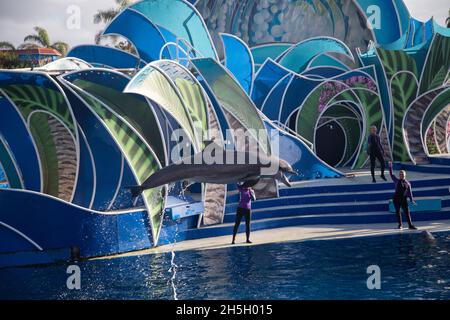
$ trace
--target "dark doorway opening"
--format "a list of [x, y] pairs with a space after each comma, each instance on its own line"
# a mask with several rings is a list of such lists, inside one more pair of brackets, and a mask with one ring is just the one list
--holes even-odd
[[345, 152], [345, 148], [346, 140], [344, 131], [340, 125], [336, 121], [332, 121], [321, 126], [316, 132], [315, 141], [316, 155], [328, 164], [332, 166], [339, 164]]

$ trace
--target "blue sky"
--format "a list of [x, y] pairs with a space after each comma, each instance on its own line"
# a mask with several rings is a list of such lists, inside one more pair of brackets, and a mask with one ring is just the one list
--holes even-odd
[[[93, 24], [93, 15], [100, 9], [104, 9], [114, 6], [114, 0], [25, 0], [3, 1], [0, 2], [0, 41], [9, 41], [16, 45], [22, 43], [24, 36], [32, 32], [32, 28], [37, 25], [44, 27], [49, 30], [53, 41], [64, 40], [73, 46], [79, 44], [92, 43], [95, 35], [103, 26]], [[404, 0], [409, 8], [413, 16], [421, 20], [426, 20], [433, 15], [439, 23], [443, 24], [450, 8], [450, 0]], [[79, 6], [80, 10], [81, 25], [79, 29], [69, 29], [66, 24], [68, 16], [67, 11], [71, 5]]]
[[428, 20], [433, 15], [437, 21], [442, 25], [444, 25], [445, 21], [448, 16], [448, 12], [450, 8], [450, 0], [404, 0], [411, 13], [411, 15], [420, 20], [424, 21]]

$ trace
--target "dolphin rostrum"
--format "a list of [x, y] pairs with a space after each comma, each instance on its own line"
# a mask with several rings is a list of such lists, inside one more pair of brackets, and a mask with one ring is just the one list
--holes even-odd
[[[141, 185], [127, 188], [132, 192], [133, 196], [137, 196], [145, 190], [155, 188], [179, 181], [187, 181], [194, 183], [231, 184], [255, 180], [262, 178], [273, 178], [285, 184], [286, 186], [292, 187], [285, 173], [297, 174], [293, 169], [290, 164], [285, 161], [274, 156], [267, 156], [266, 154], [229, 150], [225, 150], [221, 147], [217, 145], [217, 149], [209, 154], [205, 154], [205, 150], [190, 157], [185, 158], [169, 166], [163, 168], [152, 175]], [[214, 153], [219, 149], [219, 154]], [[214, 161], [210, 161], [212, 156]]]
[[436, 242], [436, 238], [430, 232], [426, 230], [425, 230], [423, 231], [422, 231], [420, 235], [421, 235], [422, 240], [426, 243], [432, 244]]

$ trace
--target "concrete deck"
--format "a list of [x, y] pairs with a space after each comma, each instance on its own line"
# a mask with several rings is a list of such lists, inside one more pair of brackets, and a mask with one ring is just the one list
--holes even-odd
[[432, 233], [450, 231], [450, 220], [441, 220], [443, 221], [421, 222], [415, 223], [419, 230], [415, 231], [411, 231], [407, 229], [401, 230], [395, 229], [396, 224], [345, 225], [333, 226], [332, 225], [320, 226], [299, 226], [265, 230], [252, 232], [251, 239], [253, 244], [245, 244], [245, 234], [238, 234], [235, 246], [230, 244], [232, 235], [184, 241], [174, 244], [166, 245], [155, 248], [95, 259], [109, 259], [121, 257], [138, 256], [152, 254], [193, 250], [206, 250], [226, 248], [237, 246], [253, 246], [272, 243], [291, 242], [318, 240], [326, 240], [389, 235], [403, 233], [420, 233], [426, 230]]
[[[231, 235], [183, 241], [175, 244], [165, 245], [150, 249], [126, 253], [112, 256], [96, 258], [94, 259], [109, 259], [121, 257], [134, 256], [192, 250], [207, 250], [225, 248], [236, 246], [251, 246], [274, 243], [319, 240], [326, 240], [389, 235], [401, 233], [419, 233], [426, 230], [432, 233], [439, 232], [450, 231], [450, 220], [441, 220], [437, 221], [427, 221], [414, 223], [419, 230], [415, 231], [405, 230], [396, 230], [396, 224], [334, 225], [313, 225], [297, 226], [273, 229], [254, 231], [251, 236], [252, 244], [245, 244], [245, 234], [241, 233], [237, 235], [237, 240], [235, 245], [231, 245]], [[315, 187], [329, 185], [372, 184], [369, 170], [343, 170], [347, 177], [340, 179], [322, 179], [310, 181], [304, 181], [293, 183], [294, 187]], [[407, 175], [408, 180], [415, 181], [433, 179], [448, 179], [450, 175], [442, 174], [434, 174], [409, 171]], [[379, 172], [377, 171], [378, 183], [387, 183], [379, 178]], [[391, 180], [386, 169], [386, 176], [389, 183]], [[280, 185], [280, 189], [288, 188]], [[398, 176], [398, 170], [393, 171]]]
[[[335, 186], [338, 185], [361, 184], [372, 184], [372, 179], [370, 171], [366, 170], [356, 170], [344, 169], [341, 171], [348, 176], [338, 179], [322, 179], [307, 181], [301, 181], [292, 183], [293, 186], [298, 187], [314, 187], [331, 185]], [[446, 174], [428, 173], [424, 172], [408, 171], [407, 174], [407, 179], [410, 181], [416, 181], [434, 179], [448, 179], [450, 175]], [[377, 168], [376, 175], [376, 179], [379, 184], [392, 182], [392, 181], [389, 175], [389, 170], [387, 167], [385, 174], [388, 182], [386, 182], [380, 178], [379, 168]], [[394, 174], [398, 177], [399, 170], [394, 170]], [[280, 185], [280, 189], [285, 189], [289, 187], [287, 187], [281, 184]], [[430, 165], [430, 167], [444, 167], [437, 165]]]

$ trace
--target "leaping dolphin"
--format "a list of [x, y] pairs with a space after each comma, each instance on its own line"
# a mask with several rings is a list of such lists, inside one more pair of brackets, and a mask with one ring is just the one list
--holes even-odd
[[[297, 174], [293, 169], [290, 164], [285, 161], [274, 156], [268, 156], [264, 154], [258, 154], [251, 152], [245, 152], [225, 150], [220, 147], [222, 155], [218, 162], [213, 151], [212, 155], [216, 161], [214, 162], [205, 161], [205, 151], [196, 154], [161, 169], [152, 175], [141, 185], [128, 188], [135, 198], [145, 190], [155, 188], [178, 181], [187, 181], [194, 183], [231, 184], [255, 180], [262, 178], [273, 178], [285, 184], [286, 186], [292, 187], [285, 173]], [[240, 164], [239, 159], [245, 159], [244, 164]], [[248, 160], [253, 158], [253, 162]], [[269, 170], [270, 167], [275, 170]]]

